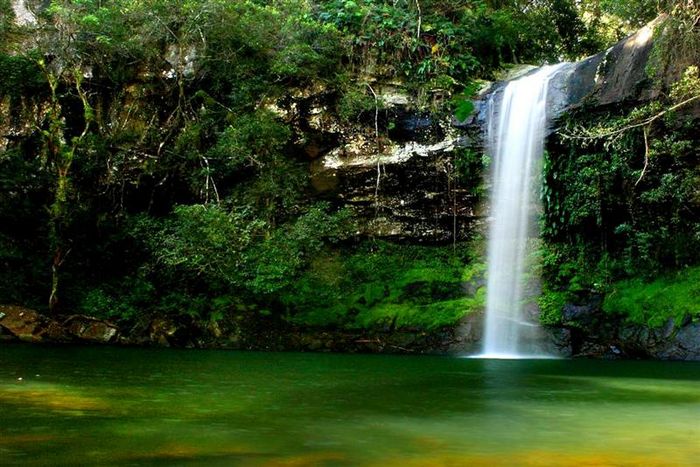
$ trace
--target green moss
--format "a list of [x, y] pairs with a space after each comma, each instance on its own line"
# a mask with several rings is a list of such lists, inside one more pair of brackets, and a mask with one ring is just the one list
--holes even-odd
[[668, 319], [673, 319], [677, 324], [689, 316], [695, 319], [700, 318], [700, 267], [684, 269], [673, 274], [664, 275], [650, 282], [638, 278], [618, 282], [614, 284], [611, 292], [606, 296], [603, 306], [605, 312], [625, 315], [629, 321], [654, 327], [662, 326]]
[[481, 279], [485, 265], [474, 259], [470, 246], [460, 246], [456, 252], [450, 247], [428, 247], [379, 243], [366, 243], [353, 252], [328, 252], [326, 257], [318, 259], [296, 285], [284, 295], [284, 299], [289, 311], [288, 320], [302, 326], [340, 327], [350, 329], [383, 327], [432, 329], [456, 324], [466, 314], [482, 309], [485, 297]]
[[430, 330], [453, 325], [466, 315], [482, 308], [485, 302], [485, 289], [481, 288], [474, 297], [464, 297], [456, 299], [442, 301], [421, 305], [409, 302], [397, 303], [382, 303], [374, 307], [366, 309], [357, 316], [352, 327], [367, 328], [382, 326], [391, 326], [397, 328], [408, 328], [412, 327]]

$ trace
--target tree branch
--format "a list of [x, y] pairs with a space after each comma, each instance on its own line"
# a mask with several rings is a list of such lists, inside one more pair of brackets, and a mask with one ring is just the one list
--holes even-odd
[[365, 83], [374, 97], [375, 103], [375, 117], [374, 121], [375, 131], [375, 140], [377, 155], [377, 176], [375, 190], [375, 217], [378, 212], [379, 202], [378, 193], [379, 193], [381, 174], [381, 157], [379, 153], [380, 149], [380, 145], [378, 125], [378, 97], [376, 93], [372, 87], [369, 83]]
[[416, 0], [416, 4], [418, 12], [417, 33], [416, 38], [419, 42], [420, 40], [421, 31], [422, 23], [422, 14], [421, 7], [419, 1], [420, 0]]
[[637, 123], [624, 126], [615, 130], [609, 131], [609, 132], [596, 135], [589, 134], [585, 135], [575, 135], [563, 133], [563, 136], [571, 139], [588, 140], [594, 140], [618, 135], [630, 130], [633, 129], [649, 125], [663, 116], [696, 100], [700, 99], [700, 95], [695, 95], [658, 113], [647, 119]]
[[649, 164], [649, 158], [650, 150], [648, 138], [649, 136], [650, 126], [646, 126], [643, 130], [645, 147], [645, 159], [644, 166], [639, 178], [635, 183], [635, 187], [640, 183], [646, 172]]

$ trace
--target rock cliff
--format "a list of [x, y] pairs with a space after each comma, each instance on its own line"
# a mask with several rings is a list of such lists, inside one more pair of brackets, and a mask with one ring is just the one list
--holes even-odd
[[311, 181], [317, 196], [333, 199], [352, 210], [360, 220], [358, 234], [364, 236], [422, 243], [441, 243], [468, 238], [479, 218], [477, 211], [478, 205], [473, 186], [461, 186], [458, 180], [456, 162], [460, 151], [480, 149], [478, 135], [471, 135], [454, 125], [451, 116], [420, 109], [416, 99], [400, 85], [375, 83], [377, 110], [365, 112], [361, 126], [341, 122], [333, 111], [318, 102], [294, 106], [305, 111], [297, 116], [296, 127], [302, 129], [307, 140], [304, 150], [311, 159]]

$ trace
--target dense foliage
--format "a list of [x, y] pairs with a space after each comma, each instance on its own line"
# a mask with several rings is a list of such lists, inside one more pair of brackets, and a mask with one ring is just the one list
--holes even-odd
[[[541, 300], [546, 321], [557, 322], [564, 303], [583, 303], [594, 295], [605, 296], [604, 311], [625, 315], [634, 323], [663, 326], [670, 317], [677, 326], [689, 318], [698, 319], [698, 294], [694, 280], [700, 260], [700, 158], [696, 110], [700, 95], [700, 78], [696, 64], [700, 58], [700, 32], [697, 27], [698, 10], [680, 9], [661, 26], [647, 73], [662, 96], [647, 105], [634, 108], [619, 107], [603, 113], [584, 108], [569, 116], [557, 140], [552, 142], [545, 166], [543, 231], [546, 241], [543, 256], [545, 291]], [[675, 81], [667, 85], [668, 78], [675, 76]]]
[[[328, 104], [346, 125], [374, 126], [368, 110], [379, 107], [369, 83], [374, 80], [400, 81], [433, 113], [466, 115], [474, 84], [517, 62], [539, 63], [578, 58], [599, 50], [657, 14], [657, 1], [489, 0], [239, 0], [52, 0], [48, 6], [35, 1], [36, 24], [15, 25], [9, 0], [0, 0], [0, 93], [6, 129], [21, 128], [23, 137], [7, 133], [0, 138], [0, 303], [13, 302], [65, 313], [75, 311], [132, 321], [151, 314], [190, 315], [209, 321], [250, 308], [303, 325], [354, 327], [409, 326], [433, 328], [449, 324], [482, 305], [483, 291], [479, 286], [466, 296], [456, 292], [483, 272], [473, 246], [442, 247], [395, 245], [357, 238], [353, 214], [317, 197], [309, 185], [308, 160], [300, 146], [305, 130], [277, 113], [276, 105], [311, 88], [322, 88]], [[600, 143], [554, 168], [563, 178], [547, 184], [557, 197], [549, 205], [547, 226], [554, 266], [562, 271], [556, 290], [570, 292], [569, 262], [587, 256], [593, 245], [605, 245], [593, 256], [604, 262], [615, 255], [615, 269], [654, 272], [665, 266], [690, 264], [696, 256], [697, 225], [687, 223], [688, 200], [694, 195], [694, 156], [687, 156], [692, 130], [678, 121], [670, 133], [655, 129], [654, 166], [637, 193], [630, 194], [629, 179], [639, 171], [638, 138], [622, 138], [611, 159]], [[481, 155], [467, 153], [456, 163], [466, 185], [478, 196], [483, 166]], [[579, 270], [596, 276], [588, 263]], [[437, 94], [454, 98], [432, 99]]]

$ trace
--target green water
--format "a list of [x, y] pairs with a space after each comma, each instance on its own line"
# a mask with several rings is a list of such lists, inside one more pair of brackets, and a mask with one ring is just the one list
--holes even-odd
[[452, 358], [157, 350], [109, 348], [49, 348], [0, 345], [0, 464], [33, 465], [117, 464], [122, 465], [403, 465], [698, 465], [700, 461], [700, 364], [686, 363], [542, 360], [538, 361], [495, 361]]

